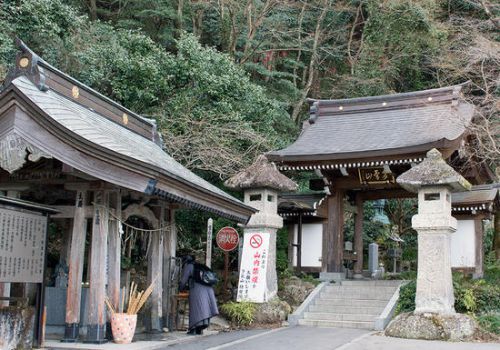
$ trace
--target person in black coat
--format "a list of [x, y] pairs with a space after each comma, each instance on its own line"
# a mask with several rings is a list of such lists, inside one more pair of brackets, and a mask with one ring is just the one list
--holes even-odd
[[180, 289], [181, 291], [189, 289], [189, 327], [188, 334], [202, 334], [204, 329], [208, 327], [210, 322], [210, 318], [219, 314], [216, 300], [213, 288], [209, 286], [196, 282], [193, 277], [195, 261], [194, 256], [187, 256], [185, 262], [180, 281]]

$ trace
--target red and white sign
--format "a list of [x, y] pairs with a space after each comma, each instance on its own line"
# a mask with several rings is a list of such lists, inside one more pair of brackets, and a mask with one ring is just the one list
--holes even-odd
[[267, 302], [267, 280], [266, 282], [270, 238], [270, 234], [265, 232], [252, 232], [244, 234], [244, 240], [239, 279], [237, 301], [249, 301], [259, 303]]
[[238, 233], [234, 228], [230, 227], [225, 227], [220, 230], [219, 231], [216, 236], [216, 241], [219, 248], [225, 251], [231, 251], [235, 249], [238, 245], [239, 241], [239, 237]]

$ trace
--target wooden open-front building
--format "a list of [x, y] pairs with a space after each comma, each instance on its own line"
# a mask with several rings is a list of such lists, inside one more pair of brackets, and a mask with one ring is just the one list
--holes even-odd
[[349, 201], [356, 209], [354, 247], [357, 257], [354, 267], [355, 276], [361, 277], [363, 266], [363, 202], [369, 200], [415, 197], [395, 183], [398, 176], [423, 160], [426, 153], [433, 148], [439, 149], [446, 161], [473, 184], [479, 185], [495, 181], [494, 173], [479, 160], [465, 158], [463, 152], [464, 146], [469, 140], [468, 128], [474, 116], [474, 107], [463, 98], [460, 85], [446, 87], [422, 91], [381, 96], [334, 100], [310, 100], [310, 119], [305, 122], [301, 133], [296, 141], [284, 149], [267, 153], [268, 159], [275, 162], [282, 171], [315, 171], [319, 178], [310, 182], [311, 190], [324, 190], [327, 195], [320, 208], [327, 218], [323, 233], [321, 268], [322, 276], [328, 279], [340, 277], [344, 270], [344, 202]]
[[[64, 323], [65, 331], [63, 340], [71, 342], [81, 339], [88, 342], [100, 343], [105, 341], [106, 321], [105, 296], [109, 296], [112, 304], [117, 308], [120, 296], [120, 262], [122, 246], [123, 223], [139, 218], [147, 227], [150, 236], [148, 248], [148, 280], [154, 284], [146, 329], [161, 331], [163, 320], [167, 315], [169, 301], [164, 298], [169, 288], [170, 276], [161, 271], [175, 254], [176, 242], [175, 209], [192, 208], [206, 211], [245, 224], [255, 210], [197, 176], [178, 163], [162, 149], [162, 142], [154, 121], [136, 114], [48, 64], [20, 42], [20, 50], [13, 69], [5, 82], [0, 94], [0, 190], [3, 194], [51, 206], [59, 212], [53, 218], [62, 234], [61, 260], [66, 260], [68, 268]], [[85, 307], [81, 307], [84, 269], [88, 280], [88, 296]], [[11, 285], [3, 284], [0, 288], [1, 296], [11, 296]], [[84, 339], [79, 333], [84, 313], [87, 325]]]

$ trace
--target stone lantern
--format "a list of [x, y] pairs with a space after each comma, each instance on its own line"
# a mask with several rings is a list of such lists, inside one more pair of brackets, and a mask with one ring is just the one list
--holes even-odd
[[[262, 298], [248, 299], [257, 302], [263, 302], [269, 300], [277, 294], [276, 249], [276, 233], [279, 228], [283, 227], [283, 220], [278, 214], [278, 193], [285, 191], [293, 191], [297, 189], [297, 184], [290, 179], [279, 172], [275, 164], [269, 162], [265, 156], [261, 155], [257, 159], [251, 166], [232, 177], [225, 182], [225, 186], [232, 189], [244, 191], [244, 203], [255, 208], [258, 212], [253, 214], [244, 228], [244, 242], [247, 242], [251, 236], [261, 233], [269, 234], [269, 249], [264, 263], [266, 266], [265, 284]], [[245, 255], [245, 246], [242, 254]]]
[[432, 313], [446, 315], [455, 313], [451, 266], [450, 239], [452, 233], [456, 231], [457, 223], [456, 219], [451, 216], [451, 191], [462, 191], [470, 189], [471, 185], [442, 159], [441, 153], [435, 149], [431, 149], [427, 154], [427, 158], [421, 163], [398, 177], [397, 181], [401, 186], [409, 191], [418, 193], [418, 214], [412, 217], [412, 226], [418, 233], [418, 263], [416, 301], [415, 314]]

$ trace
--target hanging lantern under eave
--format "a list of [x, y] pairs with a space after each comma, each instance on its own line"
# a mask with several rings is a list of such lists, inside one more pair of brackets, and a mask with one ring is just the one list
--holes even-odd
[[372, 219], [373, 222], [377, 222], [383, 225], [389, 225], [390, 223], [389, 219], [386, 214], [385, 215], [384, 208], [386, 203], [386, 199], [382, 199], [374, 201], [374, 204], [375, 214]]

